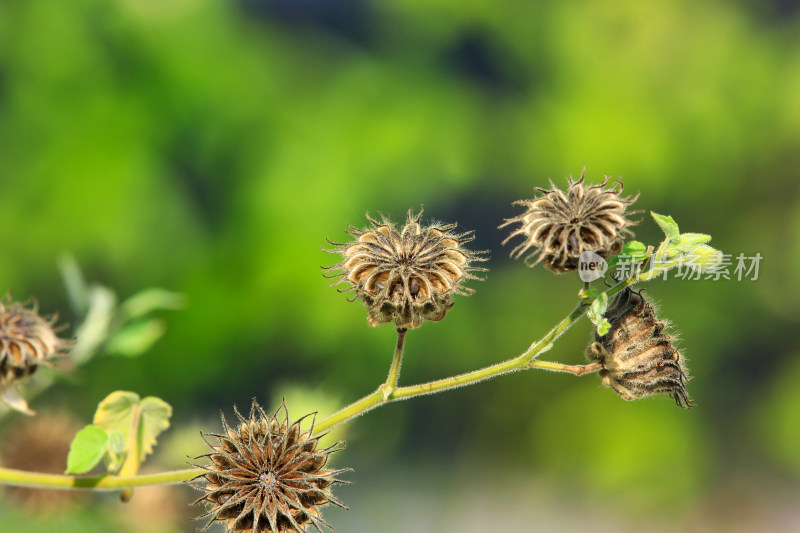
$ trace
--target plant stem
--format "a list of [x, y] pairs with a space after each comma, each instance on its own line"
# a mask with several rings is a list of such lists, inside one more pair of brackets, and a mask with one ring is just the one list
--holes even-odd
[[[523, 353], [512, 359], [459, 375], [422, 384], [395, 388], [388, 394], [384, 393], [385, 384], [367, 396], [323, 420], [314, 426], [316, 434], [356, 417], [385, 403], [448, 390], [477, 383], [481, 381], [516, 371], [535, 368], [553, 371], [571, 373], [578, 376], [599, 371], [603, 367], [598, 363], [587, 365], [566, 365], [559, 363], [534, 360], [540, 355], [550, 349], [555, 341], [585, 314], [584, 310], [586, 302], [581, 302], [575, 309], [540, 339], [536, 341]], [[608, 298], [639, 282], [649, 280], [680, 263], [676, 260], [671, 262], [662, 264], [634, 276], [611, 287], [604, 292]], [[392, 367], [399, 366], [396, 352]], [[398, 350], [402, 350], [401, 339], [398, 339]]]
[[122, 489], [139, 486], [162, 484], [175, 484], [188, 481], [204, 473], [204, 469], [196, 468], [132, 476], [114, 476], [110, 475], [94, 477], [86, 477], [40, 473], [0, 468], [0, 484], [22, 487], [73, 490], [114, 491]]
[[405, 339], [407, 331], [407, 328], [397, 328], [397, 341], [393, 359], [387, 379], [383, 386], [384, 399], [386, 398], [396, 389], [399, 377], [403, 356]]
[[567, 365], [559, 363], [537, 360], [530, 363], [529, 368], [538, 368], [558, 372], [570, 373], [580, 377], [583, 374], [596, 372], [602, 369], [602, 363], [598, 362], [586, 365]]
[[[582, 302], [569, 315], [563, 319], [544, 336], [533, 344], [524, 352], [518, 356], [503, 362], [488, 366], [484, 368], [451, 377], [413, 386], [396, 387], [388, 394], [384, 393], [385, 383], [374, 392], [316, 424], [314, 430], [317, 434], [358, 416], [382, 404], [457, 388], [516, 371], [532, 368], [540, 368], [573, 373], [577, 375], [598, 370], [576, 370], [578, 366], [561, 365], [556, 363], [537, 362], [533, 361], [537, 356], [550, 349], [554, 341], [559, 337], [584, 315]], [[398, 338], [398, 349], [402, 349], [401, 340]]]

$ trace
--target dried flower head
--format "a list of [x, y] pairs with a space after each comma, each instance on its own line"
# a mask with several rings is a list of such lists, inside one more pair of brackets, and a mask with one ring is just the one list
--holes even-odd
[[635, 202], [638, 197], [622, 197], [623, 186], [621, 180], [616, 180], [610, 188], [606, 188], [609, 178], [605, 177], [603, 183], [591, 186], [584, 185], [585, 166], [581, 178], [575, 182], [570, 175], [566, 195], [551, 182], [552, 190], [535, 188], [544, 195], [534, 199], [514, 202], [525, 207], [526, 211], [520, 215], [505, 221], [501, 228], [518, 222], [521, 226], [504, 239], [503, 244], [519, 235], [525, 239], [510, 252], [512, 257], [519, 258], [532, 248], [536, 249], [525, 257], [525, 263], [532, 267], [543, 261], [547, 267], [558, 273], [574, 270], [582, 252], [591, 251], [605, 258], [619, 253], [625, 237], [634, 235], [627, 227], [636, 224], [625, 217], [627, 206]]
[[667, 326], [666, 322], [657, 318], [652, 305], [642, 295], [628, 288], [619, 295], [605, 315], [611, 326], [605, 336], [594, 335], [596, 342], [591, 343], [587, 352], [588, 358], [601, 362], [603, 367], [599, 373], [604, 384], [612, 388], [616, 394], [626, 400], [632, 400], [658, 393], [668, 393], [680, 407], [687, 408], [692, 407], [692, 401], [684, 385], [688, 380], [681, 356], [673, 344], [673, 338], [664, 331]]
[[316, 449], [321, 436], [312, 437], [313, 427], [302, 433], [300, 424], [304, 418], [290, 424], [287, 409], [283, 407], [284, 416], [279, 420], [277, 412], [270, 418], [254, 400], [248, 419], [236, 411], [239, 423], [232, 429], [222, 416], [224, 433], [203, 435], [217, 438], [218, 444], [212, 444], [206, 440], [213, 451], [200, 457], [209, 459], [209, 464], [200, 467], [207, 472], [194, 479], [205, 493], [196, 503], [205, 502], [209, 511], [203, 516], [211, 518], [204, 530], [216, 521], [226, 522], [226, 533], [245, 532], [259, 533], [274, 532], [304, 532], [309, 525], [320, 531], [321, 524], [330, 527], [320, 516], [320, 508], [330, 503], [346, 508], [331, 492], [331, 485], [344, 482], [334, 477], [345, 470], [329, 470], [325, 468], [331, 454], [341, 448], [341, 442], [324, 449]]
[[30, 309], [23, 304], [12, 300], [8, 297], [0, 303], [0, 394], [0, 398], [12, 407], [23, 412], [32, 413], [25, 402], [18, 394], [15, 387], [19, 382], [35, 373], [40, 365], [47, 365], [55, 357], [62, 354], [72, 345], [71, 341], [59, 338], [53, 326], [56, 320], [56, 316], [45, 319], [38, 315], [37, 305], [34, 303]]
[[337, 247], [327, 252], [342, 254], [344, 260], [337, 264], [324, 269], [332, 271], [343, 271], [326, 277], [342, 277], [333, 286], [343, 283], [350, 284], [343, 292], [353, 289], [355, 293], [354, 299], [361, 298], [368, 309], [368, 322], [372, 326], [393, 321], [398, 328], [417, 328], [426, 320], [441, 321], [453, 305], [452, 294], [470, 295], [475, 291], [462, 285], [465, 279], [479, 279], [471, 273], [487, 269], [471, 266], [473, 261], [486, 261], [485, 251], [473, 252], [463, 246], [474, 239], [474, 232], [454, 233], [455, 224], [420, 226], [422, 210], [416, 215], [409, 209], [404, 227], [398, 229], [381, 214], [383, 221], [379, 222], [366, 215], [373, 227], [361, 230], [351, 226], [347, 233], [355, 237], [355, 241], [344, 244], [329, 243]]

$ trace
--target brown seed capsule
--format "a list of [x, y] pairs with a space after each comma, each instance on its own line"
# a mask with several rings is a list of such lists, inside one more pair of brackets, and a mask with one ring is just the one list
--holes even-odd
[[36, 305], [29, 309], [19, 302], [13, 302], [8, 298], [4, 301], [0, 301], [0, 388], [9, 385], [33, 374], [40, 364], [47, 364], [51, 358], [63, 352], [72, 343], [56, 336], [53, 326], [56, 318], [44, 319], [38, 315]]
[[529, 249], [535, 248], [525, 259], [525, 263], [532, 267], [543, 261], [547, 267], [558, 273], [574, 270], [582, 252], [591, 251], [605, 258], [613, 256], [620, 252], [625, 237], [634, 235], [627, 227], [636, 224], [624, 217], [627, 206], [635, 202], [638, 197], [622, 197], [623, 186], [619, 179], [607, 190], [608, 176], [600, 185], [584, 186], [585, 166], [580, 180], [575, 181], [570, 177], [566, 194], [556, 187], [551, 180], [552, 190], [536, 188], [543, 196], [530, 200], [517, 201], [513, 204], [524, 206], [527, 210], [519, 216], [506, 220], [500, 228], [519, 222], [520, 226], [504, 240], [502, 244], [519, 235], [525, 239], [511, 251], [512, 258], [518, 258], [527, 253]]
[[194, 503], [205, 502], [209, 511], [202, 517], [211, 517], [203, 531], [216, 521], [226, 522], [226, 533], [264, 533], [273, 532], [302, 533], [311, 525], [319, 531], [322, 525], [330, 527], [321, 517], [320, 509], [329, 503], [346, 508], [330, 491], [332, 485], [345, 482], [334, 477], [346, 470], [329, 470], [325, 468], [331, 454], [341, 449], [341, 442], [324, 449], [316, 449], [321, 435], [312, 437], [313, 427], [305, 432], [300, 431], [302, 419], [290, 424], [285, 406], [283, 419], [278, 418], [278, 411], [270, 418], [254, 400], [248, 419], [236, 411], [239, 423], [232, 429], [222, 416], [223, 434], [205, 434], [204, 437], [214, 437], [218, 441], [215, 445], [205, 440], [214, 451], [198, 458], [206, 458], [210, 461], [202, 467], [207, 473], [197, 476], [198, 488], [207, 493]]
[[24, 399], [17, 394], [15, 385], [35, 373], [40, 365], [48, 365], [52, 359], [62, 354], [72, 345], [71, 341], [57, 337], [56, 331], [53, 327], [57, 317], [46, 319], [38, 316], [36, 303], [29, 309], [24, 304], [13, 301], [8, 297], [0, 303], [0, 398], [14, 409], [31, 414]]
[[604, 384], [612, 388], [616, 394], [626, 400], [632, 400], [663, 392], [669, 394], [681, 408], [689, 408], [693, 404], [685, 386], [688, 379], [679, 351], [673, 346], [673, 338], [665, 332], [666, 323], [656, 317], [653, 307], [641, 294], [626, 288], [616, 299], [605, 315], [611, 326], [608, 332], [602, 337], [595, 334], [596, 342], [591, 343], [586, 354], [592, 360], [600, 361], [604, 368], [598, 372]]
[[344, 244], [330, 243], [337, 247], [326, 252], [342, 254], [344, 261], [324, 269], [331, 271], [342, 270], [328, 277], [342, 277], [333, 286], [343, 283], [350, 285], [341, 291], [355, 290], [355, 298], [361, 298], [368, 309], [368, 322], [372, 326], [393, 321], [398, 328], [417, 328], [426, 320], [441, 321], [453, 305], [452, 294], [470, 295], [475, 290], [462, 286], [465, 279], [479, 279], [472, 272], [487, 270], [470, 265], [474, 261], [487, 261], [481, 255], [487, 253], [467, 250], [463, 245], [474, 239], [473, 232], [453, 233], [456, 224], [420, 226], [422, 211], [415, 216], [409, 209], [405, 225], [399, 230], [383, 216], [381, 223], [366, 215], [373, 227], [362, 230], [352, 227], [347, 233], [355, 237], [355, 241]]

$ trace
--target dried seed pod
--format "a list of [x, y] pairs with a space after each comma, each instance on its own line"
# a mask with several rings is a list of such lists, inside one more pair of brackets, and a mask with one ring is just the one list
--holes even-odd
[[45, 319], [38, 315], [35, 302], [30, 309], [23, 304], [12, 300], [8, 297], [0, 303], [0, 398], [14, 409], [31, 414], [24, 399], [17, 392], [15, 386], [35, 372], [41, 364], [48, 365], [52, 359], [62, 354], [71, 346], [73, 342], [58, 337], [54, 328], [56, 317]]
[[355, 298], [361, 298], [368, 309], [368, 322], [372, 326], [393, 321], [398, 328], [417, 328], [426, 320], [441, 321], [453, 305], [452, 294], [470, 295], [475, 290], [462, 286], [465, 279], [479, 279], [471, 273], [487, 269], [471, 266], [473, 261], [486, 261], [485, 251], [475, 252], [465, 249], [464, 244], [474, 239], [473, 232], [455, 233], [456, 224], [420, 226], [422, 210], [416, 216], [409, 209], [405, 225], [398, 229], [384, 217], [380, 223], [366, 215], [373, 227], [362, 230], [352, 227], [347, 233], [355, 237], [355, 241], [344, 244], [329, 242], [337, 248], [326, 252], [342, 254], [344, 260], [325, 269], [331, 271], [342, 270], [328, 277], [342, 277], [333, 286], [343, 283], [350, 285], [341, 291], [355, 290]]
[[688, 380], [681, 355], [673, 345], [673, 338], [664, 331], [668, 324], [656, 317], [652, 304], [640, 294], [628, 288], [619, 295], [605, 315], [611, 326], [605, 336], [594, 335], [596, 342], [591, 343], [587, 352], [588, 358], [602, 362], [603, 369], [598, 372], [604, 384], [612, 388], [616, 394], [626, 400], [632, 400], [662, 392], [670, 395], [680, 407], [687, 408], [693, 406], [685, 385]]
[[600, 185], [584, 186], [585, 166], [580, 180], [574, 181], [570, 176], [566, 195], [551, 182], [552, 190], [536, 188], [543, 196], [530, 200], [517, 201], [513, 204], [524, 206], [526, 211], [519, 216], [506, 220], [500, 228], [517, 223], [521, 225], [504, 240], [502, 244], [519, 235], [525, 239], [511, 251], [512, 258], [518, 258], [527, 253], [529, 249], [535, 248], [525, 259], [526, 265], [532, 267], [541, 262], [555, 272], [561, 273], [576, 269], [581, 252], [591, 251], [605, 258], [618, 254], [621, 250], [624, 239], [634, 234], [627, 228], [635, 223], [626, 218], [626, 208], [638, 199], [638, 194], [634, 197], [622, 197], [623, 186], [620, 179], [607, 189], [608, 175]]
[[308, 431], [301, 431], [302, 418], [290, 424], [285, 406], [283, 419], [278, 418], [279, 409], [270, 418], [254, 400], [248, 419], [243, 417], [237, 410], [238, 424], [232, 429], [222, 416], [223, 434], [205, 434], [203, 438], [212, 437], [217, 439], [217, 445], [206, 441], [213, 451], [198, 458], [208, 458], [208, 464], [201, 466], [206, 472], [194, 479], [205, 493], [196, 503], [205, 502], [209, 511], [202, 517], [211, 517], [203, 531], [216, 521], [226, 522], [226, 533], [246, 532], [251, 533], [284, 532], [301, 533], [311, 526], [320, 531], [322, 525], [330, 527], [321, 517], [320, 509], [329, 503], [346, 508], [330, 491], [332, 485], [345, 482], [334, 477], [346, 470], [330, 470], [325, 468], [331, 454], [341, 449], [341, 442], [324, 449], [316, 449], [322, 435], [313, 436], [313, 423]]

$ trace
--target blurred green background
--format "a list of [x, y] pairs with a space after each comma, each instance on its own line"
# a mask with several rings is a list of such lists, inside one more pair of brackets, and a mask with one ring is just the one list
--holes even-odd
[[[787, 531], [800, 529], [800, 275], [800, 5], [787, 1], [530, 1], [206, 0], [0, 1], [0, 287], [76, 325], [55, 261], [64, 251], [74, 254], [87, 279], [113, 288], [122, 299], [153, 285], [185, 293], [186, 309], [161, 313], [167, 333], [142, 357], [97, 356], [31, 403], [43, 415], [69, 411], [76, 427], [89, 422], [97, 402], [116, 388], [163, 397], [176, 411], [149, 468], [179, 468], [204, 449], [197, 430], [218, 431], [218, 411], [286, 397], [291, 411], [331, 411], [373, 390], [386, 375], [395, 337], [393, 327], [368, 328], [364, 308], [327, 287], [319, 269], [338, 260], [322, 251], [326, 238], [342, 242], [346, 225], [365, 226], [365, 211], [401, 220], [409, 207], [477, 233], [474, 248], [491, 250], [490, 272], [471, 298], [460, 298], [446, 320], [410, 333], [401, 383], [410, 384], [450, 375], [517, 355], [572, 308], [580, 280], [510, 261], [497, 224], [519, 212], [509, 202], [533, 196], [533, 188], [586, 171], [590, 182], [621, 175], [628, 191], [642, 191], [637, 207], [673, 215], [683, 231], [708, 232], [723, 252], [764, 256], [757, 281], [658, 281], [646, 287], [677, 331], [694, 380], [688, 387], [698, 406], [685, 412], [664, 397], [625, 403], [590, 377], [528, 371], [452, 392], [383, 407], [350, 423], [338, 464], [355, 468], [337, 494], [352, 509], [324, 515], [340, 532], [627, 531]], [[193, 532], [190, 488], [141, 488], [127, 507], [112, 496], [86, 496], [63, 503], [31, 503], [31, 494], [1, 493], [0, 522], [3, 531]], [[545, 358], [579, 364], [591, 333], [584, 320], [558, 342]], [[7, 415], [0, 426], [0, 443], [15, 440], [29, 421]], [[637, 239], [656, 245], [661, 233], [648, 218], [637, 229]]]

